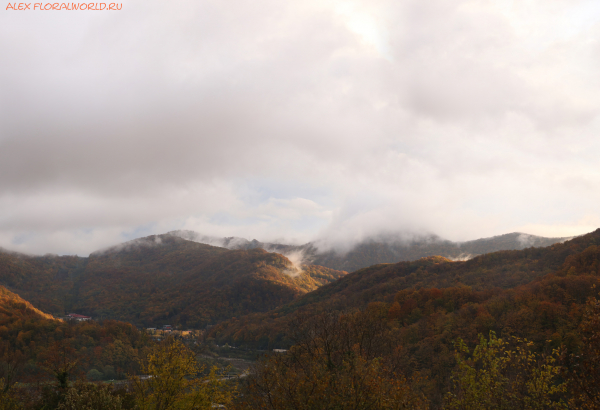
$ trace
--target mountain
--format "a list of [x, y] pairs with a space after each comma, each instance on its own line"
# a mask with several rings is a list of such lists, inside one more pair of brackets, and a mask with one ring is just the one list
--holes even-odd
[[231, 250], [188, 241], [171, 235], [153, 236], [90, 256], [85, 272], [79, 283], [76, 310], [93, 315], [107, 316], [146, 324], [169, 323], [195, 327], [203, 326], [234, 316], [270, 310], [322, 285], [341, 277], [346, 273], [320, 267], [311, 267], [301, 271], [282, 255], [267, 252], [263, 249]]
[[312, 245], [311, 243], [306, 244], [301, 246], [277, 243], [261, 242], [254, 239], [250, 241], [244, 238], [238, 237], [219, 237], [204, 235], [194, 231], [186, 230], [179, 230], [169, 232], [167, 233], [190, 241], [212, 245], [229, 249], [242, 249], [246, 250], [260, 248], [269, 251], [284, 254], [290, 254], [294, 252], [298, 252], [303, 253], [308, 251]]
[[[398, 358], [398, 370], [408, 375], [418, 372], [419, 390], [438, 405], [451, 384], [450, 377], [455, 365], [455, 342], [461, 339], [470, 347], [478, 343], [478, 334], [489, 335], [492, 331], [506, 340], [513, 336], [531, 341], [531, 348], [540, 353], [564, 347], [567, 353], [578, 352], [582, 339], [578, 327], [584, 315], [586, 300], [597, 295], [600, 282], [600, 230], [546, 247], [526, 247], [521, 250], [506, 250], [479, 255], [467, 260], [452, 260], [443, 256], [429, 256], [413, 261], [378, 264], [349, 273], [313, 265], [300, 267], [292, 261], [298, 254], [298, 248], [280, 244], [280, 253], [271, 253], [251, 242], [235, 241], [247, 249], [228, 249], [187, 240], [175, 235], [149, 236], [94, 253], [87, 258], [47, 256], [35, 257], [5, 252], [0, 254], [0, 283], [11, 282], [6, 305], [0, 305], [0, 339], [5, 340], [40, 371], [40, 365], [58, 346], [54, 341], [68, 336], [68, 342], [85, 360], [80, 372], [96, 370], [106, 376], [132, 370], [148, 346], [148, 337], [129, 324], [112, 321], [73, 324], [39, 316], [35, 308], [12, 293], [19, 293], [18, 287], [38, 297], [38, 302], [98, 317], [117, 318], [141, 325], [170, 324], [196, 328], [215, 323], [206, 336], [209, 342], [264, 349], [290, 347], [294, 331], [304, 318], [343, 317], [359, 310], [363, 321], [347, 335], [358, 339], [373, 328], [387, 329]], [[484, 249], [525, 240], [518, 233], [470, 243], [460, 249]]]
[[[278, 347], [285, 338], [285, 330], [298, 312], [309, 312], [363, 309], [370, 303], [379, 302], [391, 305], [399, 294], [418, 292], [422, 289], [433, 289], [441, 294], [446, 290], [464, 295], [464, 299], [458, 302], [451, 302], [454, 307], [461, 306], [468, 301], [472, 302], [478, 298], [488, 299], [516, 289], [535, 288], [536, 284], [555, 275], [562, 277], [576, 276], [578, 281], [585, 276], [583, 288], [555, 290], [561, 295], [570, 294], [572, 298], [581, 301], [581, 295], [591, 295], [591, 287], [600, 272], [600, 259], [595, 252], [600, 253], [600, 229], [592, 233], [544, 248], [528, 248], [523, 250], [501, 251], [478, 256], [466, 261], [454, 261], [438, 256], [432, 256], [409, 262], [401, 262], [394, 264], [379, 264], [350, 273], [336, 282], [326, 285], [266, 314], [256, 314], [223, 323], [215, 328], [213, 335], [223, 342], [228, 341], [238, 344], [248, 342], [252, 344], [259, 340], [262, 348], [269, 344]], [[576, 282], [575, 277], [567, 280], [569, 287]]]
[[320, 250], [325, 247], [317, 243], [308, 243], [300, 246], [272, 243], [266, 243], [255, 240], [249, 241], [243, 238], [232, 237], [220, 238], [202, 235], [192, 231], [173, 231], [171, 234], [193, 241], [221, 246], [230, 249], [250, 249], [261, 248], [272, 252], [276, 252], [286, 255], [293, 255], [307, 263], [350, 272], [380, 263], [394, 263], [402, 261], [410, 261], [430, 256], [443, 256], [450, 259], [466, 260], [481, 254], [505, 250], [520, 250], [532, 247], [543, 247], [564, 241], [571, 238], [547, 238], [521, 233], [513, 233], [463, 242], [453, 242], [434, 235], [416, 236], [409, 236], [398, 234], [381, 235], [369, 238], [354, 245], [348, 250]]
[[[0, 284], [28, 300], [37, 308], [58, 315], [75, 312], [97, 317], [124, 320], [141, 325], [178, 324], [182, 326], [198, 327], [254, 312], [266, 312], [345, 275], [345, 272], [375, 264], [417, 259], [424, 256], [440, 255], [451, 258], [463, 258], [500, 249], [521, 248], [555, 243], [563, 238], [543, 238], [517, 233], [462, 243], [455, 243], [433, 236], [408, 239], [400, 236], [382, 236], [364, 241], [346, 252], [320, 251], [314, 243], [299, 246], [251, 241], [240, 238], [213, 238], [186, 230], [138, 239], [94, 253], [86, 258], [71, 256], [30, 256], [0, 250]], [[511, 287], [541, 273], [537, 271], [519, 278], [504, 275], [504, 281]]]
[[[376, 265], [350, 273], [336, 282], [324, 286], [270, 312], [253, 314], [225, 321], [212, 328], [207, 336], [207, 341], [233, 344], [239, 348], [251, 347], [260, 349], [289, 348], [297, 339], [296, 329], [304, 323], [322, 327], [334, 318], [350, 317], [360, 310], [363, 323], [358, 329], [387, 329], [399, 355], [398, 369], [406, 375], [418, 374], [420, 391], [440, 409], [445, 392], [452, 391], [451, 373], [456, 366], [456, 343], [461, 340], [471, 349], [479, 343], [479, 334], [488, 337], [492, 331], [511, 346], [523, 339], [532, 351], [547, 354], [558, 348], [566, 354], [580, 354], [582, 343], [580, 324], [585, 316], [589, 319], [589, 306], [597, 306], [598, 291], [600, 283], [600, 229], [589, 234], [544, 248], [530, 248], [514, 251], [501, 251], [479, 256], [467, 261], [453, 261], [439, 256], [427, 257], [416, 261]], [[359, 332], [351, 335], [358, 344], [364, 335]]]
[[190, 241], [167, 234], [142, 238], [91, 254], [88, 258], [66, 257], [35, 257], [5, 252], [0, 255], [0, 284], [4, 284], [16, 293], [25, 294], [40, 308], [58, 314], [74, 311], [94, 317], [116, 319], [147, 326], [167, 323], [189, 327], [200, 327], [243, 314], [268, 311], [324, 284], [335, 280], [347, 273], [317, 266], [298, 267], [285, 257], [259, 248], [246, 250], [231, 250]]

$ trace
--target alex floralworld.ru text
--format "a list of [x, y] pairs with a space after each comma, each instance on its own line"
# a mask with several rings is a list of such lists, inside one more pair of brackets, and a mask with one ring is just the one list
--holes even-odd
[[122, 6], [122, 3], [8, 3], [6, 10], [83, 10], [121, 10]]

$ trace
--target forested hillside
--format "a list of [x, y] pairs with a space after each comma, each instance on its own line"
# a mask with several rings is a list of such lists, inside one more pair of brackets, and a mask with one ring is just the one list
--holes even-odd
[[260, 249], [244, 250], [228, 250], [187, 241], [167, 235], [159, 246], [141, 246], [91, 256], [78, 288], [76, 310], [95, 316], [106, 316], [147, 325], [165, 323], [178, 324], [189, 327], [203, 327], [221, 320], [254, 312], [267, 311], [293, 300], [298, 296], [341, 277], [343, 273], [320, 267], [311, 267], [299, 272], [286, 257]]
[[533, 340], [539, 350], [557, 348], [562, 344], [572, 351], [581, 343], [576, 332], [587, 299], [598, 294], [597, 284], [600, 278], [600, 229], [590, 234], [546, 248], [497, 252], [462, 262], [453, 262], [441, 257], [431, 257], [412, 262], [374, 266], [351, 273], [336, 282], [322, 287], [272, 312], [250, 315], [225, 322], [212, 329], [210, 335], [219, 343], [226, 342], [263, 348], [288, 348], [292, 343], [291, 335], [299, 318], [326, 312], [345, 312], [369, 308], [378, 314], [394, 331], [393, 339], [406, 352], [405, 369], [408, 373], [418, 371], [434, 384], [426, 387], [438, 395], [447, 385], [454, 362], [454, 343], [459, 337], [474, 345], [478, 335], [494, 331], [499, 335], [511, 335]]
[[69, 306], [72, 302], [72, 289], [86, 266], [87, 259], [74, 256], [57, 256], [53, 255], [39, 256], [31, 256], [0, 250], [0, 284], [5, 286], [17, 292], [22, 297], [30, 302], [36, 307], [48, 312], [58, 314], [64, 314], [65, 310], [69, 310]]
[[343, 272], [317, 266], [297, 267], [284, 256], [259, 249], [245, 250], [230, 250], [189, 241], [170, 235], [162, 235], [143, 238], [95, 253], [88, 258], [48, 256], [34, 257], [5, 252], [0, 254], [0, 283], [27, 297], [40, 309], [58, 315], [73, 311], [99, 318], [124, 320], [146, 326], [169, 324], [190, 327], [203, 327], [221, 320], [254, 312], [264, 312], [291, 301], [296, 297], [343, 276]]
[[[476, 389], [486, 388], [484, 377], [494, 377], [495, 387], [489, 393], [510, 403], [524, 403], [536, 394], [523, 390], [532, 377], [544, 390], [539, 399], [557, 409], [569, 400], [586, 400], [582, 389], [594, 385], [577, 372], [580, 365], [596, 366], [597, 355], [585, 355], [589, 363], [582, 360], [582, 352], [594, 352], [597, 332], [597, 300], [600, 282], [600, 229], [593, 233], [547, 247], [495, 252], [459, 262], [435, 255], [415, 261], [376, 265], [347, 274], [312, 265], [301, 271], [284, 256], [261, 249], [230, 250], [192, 242], [173, 236], [150, 237], [90, 255], [79, 275], [73, 275], [73, 292], [67, 293], [79, 313], [122, 318], [140, 324], [169, 323], [192, 327], [218, 322], [203, 336], [206, 343], [258, 349], [291, 348], [290, 354], [270, 356], [255, 369], [242, 389], [240, 408], [264, 408], [264, 391], [285, 402], [314, 396], [319, 403], [379, 400], [383, 397], [402, 398], [410, 408], [456, 408], [466, 402], [485, 403], [488, 399]], [[18, 364], [30, 381], [45, 380], [52, 376], [52, 360], [68, 350], [74, 374], [87, 374], [90, 379], [122, 376], [126, 372], [136, 372], [136, 361], [147, 352], [150, 341], [129, 324], [113, 321], [78, 323], [53, 320], [8, 291], [4, 291], [7, 307], [0, 309], [0, 334], [5, 362]], [[478, 352], [490, 352], [482, 365], [472, 349], [477, 345]], [[487, 372], [495, 364], [502, 366], [502, 375]], [[22, 264], [15, 260], [11, 266], [29, 266], [26, 256]], [[357, 391], [353, 382], [359, 378], [363, 384]], [[305, 395], [308, 390], [319, 392], [317, 396]], [[553, 373], [543, 377], [541, 370]]]
[[14, 293], [9, 291], [4, 287], [0, 285], [0, 318], [1, 316], [0, 326], [11, 326], [14, 321], [36, 319], [43, 319], [54, 320], [53, 316], [39, 310], [30, 303]]
[[[79, 322], [59, 320], [35, 308], [28, 302], [0, 285], [0, 382], [9, 385], [16, 380], [31, 382], [53, 379], [63, 366], [70, 366], [69, 373], [74, 377], [84, 375], [94, 368], [103, 377], [110, 379], [124, 377], [125, 372], [135, 371], [138, 359], [142, 357], [149, 344], [149, 339], [130, 324], [115, 321], [95, 322]], [[0, 385], [0, 390], [5, 387]]]
[[[309, 309], [322, 310], [357, 308], [371, 302], [391, 302], [398, 292], [426, 288], [451, 289], [462, 289], [469, 292], [483, 292], [489, 295], [528, 284], [559, 270], [565, 263], [600, 241], [600, 230], [593, 233], [562, 243], [558, 243], [546, 248], [530, 248], [518, 251], [504, 251], [481, 255], [467, 261], [454, 261], [438, 256], [423, 258], [416, 261], [393, 264], [378, 264], [349, 274], [337, 281], [322, 287], [270, 313], [279, 316], [291, 313], [302, 307]], [[228, 334], [239, 333], [239, 328], [226, 322], [222, 327], [227, 329]], [[255, 320], [260, 323], [263, 319], [263, 315], [258, 315]], [[277, 320], [285, 321], [285, 315]], [[277, 334], [270, 331], [266, 333]]]

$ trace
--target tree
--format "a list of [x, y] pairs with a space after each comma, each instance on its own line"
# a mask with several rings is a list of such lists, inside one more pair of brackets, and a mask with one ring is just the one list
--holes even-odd
[[42, 365], [45, 368], [55, 376], [58, 382], [58, 387], [63, 390], [67, 389], [69, 386], [69, 380], [79, 362], [76, 351], [66, 339], [61, 341], [57, 341], [45, 352], [45, 360]]
[[20, 350], [11, 348], [9, 341], [0, 342], [0, 380], [3, 380], [0, 384], [0, 390], [7, 393], [15, 382], [18, 375], [22, 369], [26, 360], [26, 358]]
[[122, 398], [111, 393], [112, 386], [104, 386], [88, 383], [84, 383], [78, 382], [72, 387], [68, 389], [64, 397], [63, 402], [58, 405], [57, 410], [120, 410], [123, 408], [122, 403]]
[[530, 410], [568, 409], [562, 397], [566, 391], [566, 384], [559, 382], [560, 368], [556, 363], [558, 355], [556, 350], [550, 355], [542, 356], [532, 352], [533, 342], [511, 337], [510, 342], [497, 338], [494, 332], [490, 332], [489, 340], [479, 334], [479, 343], [472, 353], [462, 340], [458, 340], [456, 358], [457, 366], [452, 376], [454, 390], [446, 395], [446, 408], [460, 410], [508, 410], [517, 409]]
[[194, 353], [178, 340], [166, 339], [149, 354], [146, 360], [140, 363], [143, 375], [130, 377], [131, 384], [134, 390], [138, 406], [142, 409], [164, 410], [169, 409], [208, 409], [215, 404], [224, 405], [231, 403], [234, 394], [233, 390], [225, 388], [224, 376], [216, 367], [212, 368], [207, 376], [201, 376], [205, 369], [198, 362]]
[[87, 379], [91, 381], [98, 381], [103, 379], [105, 375], [96, 369], [91, 369], [86, 375]]
[[0, 410], [18, 410], [22, 409], [22, 407], [18, 400], [14, 397], [13, 390], [12, 386], [5, 382], [4, 379], [0, 378], [0, 383], [5, 383], [8, 385], [8, 389], [0, 389]]
[[345, 315], [327, 313], [299, 319], [294, 325], [296, 344], [285, 354], [274, 354], [258, 364], [250, 375], [247, 388], [241, 408], [280, 410], [356, 409], [427, 409], [426, 399], [413, 391], [405, 377], [396, 371], [396, 358], [398, 351], [389, 349], [385, 323], [380, 318], [387, 316], [387, 311], [375, 306], [367, 311]]
[[600, 301], [595, 298], [589, 298], [586, 305], [582, 321], [579, 327], [579, 332], [582, 340], [579, 353], [568, 355], [564, 354], [566, 365], [564, 374], [568, 381], [570, 391], [573, 392], [573, 398], [571, 402], [572, 407], [587, 410], [600, 410], [600, 404]]

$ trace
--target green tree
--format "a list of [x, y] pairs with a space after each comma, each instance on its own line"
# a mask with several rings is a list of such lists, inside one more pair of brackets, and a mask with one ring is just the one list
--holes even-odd
[[512, 337], [509, 342], [496, 337], [495, 332], [490, 332], [489, 340], [480, 334], [478, 344], [472, 353], [462, 340], [458, 340], [456, 358], [457, 366], [452, 376], [453, 390], [446, 395], [446, 408], [460, 410], [511, 410], [516, 409], [529, 410], [566, 409], [567, 407], [562, 397], [566, 391], [566, 384], [559, 381], [560, 367], [556, 364], [558, 353], [555, 349], [551, 355], [542, 356], [532, 352], [533, 342]]
[[169, 409], [209, 409], [214, 405], [226, 405], [231, 403], [234, 393], [233, 389], [228, 389], [225, 383], [224, 374], [218, 371], [216, 367], [211, 369], [208, 376], [203, 376], [204, 367], [199, 364], [194, 353], [179, 340], [167, 339], [155, 348], [141, 364], [141, 370], [144, 376], [131, 376], [130, 380], [135, 393], [137, 403], [140, 409], [164, 410]]
[[104, 365], [103, 371], [104, 379], [107, 380], [112, 380], [116, 378], [117, 377], [113, 366], [107, 365], [105, 367]]
[[91, 369], [91, 370], [87, 372], [86, 376], [88, 380], [93, 381], [98, 381], [103, 379], [104, 377], [103, 373], [102, 373], [96, 369]]

